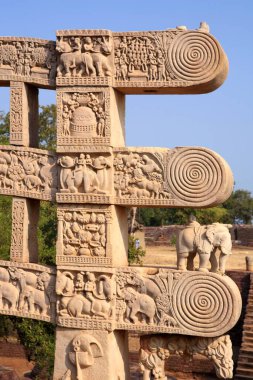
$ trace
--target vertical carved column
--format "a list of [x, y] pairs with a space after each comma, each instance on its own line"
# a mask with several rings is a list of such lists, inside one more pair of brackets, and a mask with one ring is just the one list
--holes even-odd
[[37, 231], [37, 227], [39, 215], [39, 201], [35, 200], [22, 198], [18, 198], [14, 197], [12, 205], [12, 236], [10, 254], [10, 260], [18, 262], [34, 262], [34, 263], [38, 262], [38, 252]]
[[38, 147], [38, 89], [32, 86], [30, 86], [22, 82], [15, 82], [11, 81], [10, 94], [10, 144], [16, 145], [34, 147]]
[[[39, 127], [38, 116], [38, 89], [22, 82], [17, 82], [11, 81], [10, 86], [10, 144], [28, 147], [38, 147], [38, 131]], [[13, 198], [12, 216], [13, 218], [12, 225], [11, 260], [22, 262], [38, 262], [37, 224], [38, 224], [40, 202], [36, 200]]]
[[[79, 71], [77, 61], [74, 67], [70, 67], [69, 75], [61, 75], [60, 66], [57, 81], [57, 150], [61, 167], [60, 178], [60, 190], [57, 195], [58, 209], [57, 271], [58, 283], [67, 277], [70, 294], [75, 287], [82, 301], [86, 296], [95, 302], [91, 309], [86, 314], [90, 320], [86, 323], [78, 314], [72, 318], [64, 314], [63, 304], [59, 300], [58, 323], [66, 328], [58, 327], [56, 337], [56, 348], [54, 380], [71, 378], [79, 380], [101, 378], [108, 380], [128, 379], [128, 347], [127, 332], [111, 331], [113, 316], [102, 309], [115, 302], [113, 294], [111, 301], [106, 300], [108, 295], [103, 294], [102, 285], [106, 284], [107, 289], [105, 293], [110, 289], [111, 268], [128, 265], [127, 255], [128, 243], [127, 210], [120, 206], [111, 205], [114, 184], [113, 167], [113, 147], [125, 146], [125, 96], [111, 87], [112, 65], [112, 38], [111, 31], [102, 31], [79, 31], [81, 37], [74, 32], [59, 31], [57, 44], [61, 45], [63, 41], [61, 37], [64, 35], [64, 44], [71, 44], [73, 40], [78, 49], [85, 44], [87, 49], [98, 49], [98, 62], [93, 63], [91, 53], [86, 54], [87, 59], [85, 77], [78, 76]], [[101, 296], [87, 288], [100, 286]], [[58, 296], [65, 296], [61, 288], [57, 287]], [[109, 317], [108, 327], [105, 321]]]

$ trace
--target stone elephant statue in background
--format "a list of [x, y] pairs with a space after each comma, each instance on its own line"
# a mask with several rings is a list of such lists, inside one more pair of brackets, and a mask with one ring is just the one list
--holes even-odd
[[[231, 254], [232, 246], [231, 236], [229, 230], [233, 226], [228, 224], [215, 223], [201, 226], [198, 222], [192, 221], [182, 230], [178, 234], [176, 247], [177, 253], [177, 268], [180, 270], [194, 270], [194, 259], [197, 253], [199, 254], [199, 271], [208, 272], [209, 260], [211, 264], [211, 272], [225, 274], [225, 268], [228, 256]], [[219, 260], [218, 261], [215, 254], [218, 248], [220, 252]]]

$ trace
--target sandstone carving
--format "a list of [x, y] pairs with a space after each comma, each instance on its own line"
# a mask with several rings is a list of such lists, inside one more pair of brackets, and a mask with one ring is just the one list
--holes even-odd
[[56, 292], [60, 296], [58, 304], [58, 325], [80, 328], [91, 328], [98, 329], [102, 322], [105, 329], [110, 330], [118, 329], [125, 330], [164, 332], [197, 336], [212, 337], [223, 334], [234, 326], [240, 315], [241, 306], [239, 289], [230, 278], [213, 273], [191, 272], [186, 272], [164, 269], [152, 269], [150, 275], [147, 269], [143, 272], [132, 268], [120, 268], [110, 273], [104, 273], [99, 270], [95, 272], [90, 270], [85, 272], [78, 268], [74, 270], [70, 266], [69, 270], [60, 270], [57, 275]]
[[82, 370], [93, 365], [95, 363], [95, 359], [104, 356], [103, 350], [100, 344], [97, 339], [90, 335], [85, 333], [81, 333], [75, 337], [72, 342], [72, 351], [70, 351], [69, 356], [70, 361], [75, 365], [77, 372], [77, 379], [81, 380], [85, 379], [82, 374]]
[[63, 151], [77, 151], [81, 150], [81, 146], [85, 145], [96, 144], [104, 145], [110, 143], [110, 137], [111, 133], [110, 129], [109, 106], [109, 92], [105, 89], [97, 88], [89, 92], [80, 87], [71, 92], [58, 92], [57, 99], [59, 115], [58, 120], [58, 130], [57, 137], [58, 147]]
[[222, 336], [217, 338], [208, 338], [176, 336], [163, 336], [145, 336], [141, 338], [140, 363], [143, 374], [143, 380], [148, 380], [154, 377], [155, 379], [166, 380], [164, 365], [165, 365], [165, 360], [168, 359], [171, 354], [177, 354], [191, 358], [196, 354], [200, 354], [205, 356], [213, 362], [217, 377], [223, 379], [232, 379], [233, 375], [232, 344], [229, 335]]
[[57, 169], [55, 156], [44, 150], [34, 149], [19, 148], [11, 146], [0, 146], [0, 194], [27, 196], [28, 197], [49, 200], [53, 199], [57, 190]]
[[109, 174], [108, 172], [111, 166], [109, 157], [103, 156], [97, 156], [86, 154], [81, 154], [78, 156], [63, 156], [57, 160], [61, 167], [60, 176], [60, 191], [63, 193], [85, 193], [106, 194], [109, 189]]
[[40, 266], [35, 264], [16, 264], [5, 261], [0, 261], [0, 305], [1, 313], [6, 314], [10, 314], [22, 316], [28, 316], [32, 318], [45, 320], [48, 321], [53, 321], [55, 317], [55, 305], [56, 301], [55, 296], [55, 277], [52, 270]]
[[[229, 232], [230, 225], [215, 223], [205, 226], [201, 226], [196, 220], [192, 220], [187, 226], [186, 228], [179, 232], [177, 240], [177, 246], [178, 270], [194, 270], [194, 259], [197, 253], [199, 254], [199, 271], [208, 272], [208, 268], [209, 260], [211, 263], [211, 272], [215, 272], [223, 274], [225, 273], [225, 267], [228, 256], [232, 253], [232, 245], [231, 236]], [[220, 248], [220, 256], [218, 262], [216, 256], [216, 250]]]
[[112, 75], [110, 65], [107, 58], [112, 52], [112, 42], [110, 37], [104, 36], [94, 37], [96, 36], [83, 36], [68, 37], [61, 36], [57, 38], [56, 49], [60, 54], [59, 63], [57, 70], [57, 74], [59, 77], [63, 76], [67, 77], [74, 76], [103, 77]]
[[185, 148], [166, 149], [150, 148], [150, 153], [140, 148], [125, 150], [118, 148], [114, 150], [114, 187], [116, 194], [115, 204], [144, 205], [158, 205], [168, 207], [182, 206], [187, 207], [200, 207], [218, 204], [231, 193], [233, 186], [233, 176], [227, 164], [220, 156], [208, 149], [195, 147], [183, 147]]
[[182, 334], [202, 336], [215, 336], [223, 334], [227, 330], [222, 327], [233, 322], [234, 318], [233, 304], [237, 303], [236, 298], [231, 297], [232, 294], [239, 296], [238, 289], [234, 289], [234, 285], [228, 277], [222, 277], [216, 274], [195, 272], [183, 272], [161, 269], [154, 274], [143, 274], [132, 269], [125, 270], [119, 269], [116, 274], [117, 294], [116, 312], [118, 324], [118, 328], [126, 328], [141, 331], [174, 332]]
[[57, 253], [58, 263], [75, 262], [74, 257], [78, 257], [76, 262], [80, 262], [80, 260], [87, 264], [92, 261], [91, 258], [103, 258], [106, 256], [110, 256], [110, 245], [108, 233], [108, 223], [111, 223], [111, 214], [108, 208], [76, 208], [64, 208], [58, 209], [58, 230]]
[[83, 318], [108, 319], [112, 318], [112, 304], [114, 301], [115, 297], [113, 284], [111, 279], [108, 275], [102, 274], [95, 274], [91, 272], [85, 272], [81, 271], [74, 274], [69, 271], [62, 271], [64, 272], [57, 271], [56, 292], [60, 297], [58, 304], [58, 312], [59, 316], [63, 316], [65, 318]]
[[51, 86], [55, 85], [57, 61], [55, 49], [55, 42], [38, 39], [29, 38], [22, 38], [0, 37], [0, 80], [8, 79], [13, 80], [22, 78], [24, 81], [33, 83], [50, 85]]
[[[128, 347], [125, 331], [177, 334], [170, 337], [142, 338], [141, 362], [145, 380], [152, 376], [165, 380], [164, 359], [177, 351], [190, 355], [201, 353], [212, 359], [219, 377], [232, 378], [231, 342], [227, 336], [222, 336], [234, 326], [241, 312], [241, 294], [234, 282], [224, 274], [226, 259], [231, 250], [228, 229], [226, 225], [189, 226], [183, 231], [178, 242], [178, 270], [163, 268], [127, 267], [127, 207], [208, 207], [220, 204], [228, 198], [233, 189], [233, 177], [229, 166], [219, 155], [208, 149], [200, 147], [154, 148], [125, 148], [125, 94], [157, 93], [162, 94], [174, 94], [207, 93], [219, 87], [226, 78], [228, 67], [227, 58], [220, 45], [210, 33], [207, 23], [201, 23], [198, 30], [189, 30], [184, 26], [163, 31], [123, 32], [114, 33], [108, 30], [58, 30], [56, 42], [30, 38], [0, 37], [0, 85], [11, 87], [10, 112], [10, 145], [0, 146], [0, 194], [13, 195], [13, 221], [11, 243], [11, 261], [0, 261], [0, 313], [43, 320], [57, 324], [54, 380], [82, 380], [87, 379], [126, 380]], [[37, 229], [39, 217], [39, 200], [56, 201], [58, 224], [56, 269], [38, 264]], [[57, 154], [37, 149], [39, 128], [38, 115], [38, 90], [40, 88], [57, 89]], [[185, 270], [188, 257], [188, 269], [193, 269], [193, 258], [197, 252], [200, 256], [200, 271]], [[222, 249], [218, 261], [214, 255], [216, 248]], [[210, 273], [206, 268], [210, 257], [212, 265]]]
[[[169, 29], [165, 31], [155, 32], [136, 32], [114, 33], [114, 53], [115, 75], [116, 86], [120, 88], [126, 93], [136, 93], [138, 87], [146, 88], [146, 92], [153, 87], [159, 93], [179, 92], [177, 87], [184, 88], [185, 92], [190, 91], [198, 82], [200, 90], [202, 83], [204, 88], [212, 87], [215, 81], [216, 86], [223, 81], [227, 71], [227, 60], [221, 48], [215, 39], [210, 35], [208, 26], [204, 27], [201, 26], [198, 30], [188, 30], [184, 28]], [[158, 83], [168, 88], [158, 89]]]

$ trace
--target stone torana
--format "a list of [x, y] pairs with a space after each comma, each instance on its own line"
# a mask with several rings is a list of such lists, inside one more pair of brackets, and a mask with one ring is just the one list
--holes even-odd
[[[178, 244], [178, 269], [128, 266], [128, 243], [127, 208], [132, 206], [187, 207], [207, 207], [222, 204], [232, 192], [233, 178], [230, 168], [220, 155], [204, 147], [140, 148], [125, 146], [125, 94], [199, 94], [213, 91], [224, 82], [228, 69], [228, 62], [222, 47], [210, 33], [207, 23], [201, 23], [198, 30], [188, 30], [183, 26], [163, 31], [127, 32], [120, 33], [107, 30], [62, 30], [57, 32], [56, 41], [19, 37], [0, 37], [0, 86], [10, 86], [10, 145], [0, 147], [0, 194], [11, 195], [13, 199], [10, 261], [0, 261], [0, 313], [38, 319], [56, 324], [56, 343], [54, 380], [83, 380], [88, 379], [129, 380], [127, 335], [130, 330], [146, 334], [141, 339], [140, 362], [144, 380], [155, 378], [165, 380], [164, 361], [171, 353], [180, 352], [189, 355], [200, 353], [213, 360], [217, 376], [221, 378], [232, 378], [233, 370], [231, 341], [227, 332], [237, 323], [241, 310], [241, 298], [237, 285], [225, 274], [225, 252], [219, 238], [228, 234], [226, 225], [201, 227], [195, 222], [183, 231]], [[37, 237], [40, 200], [56, 202], [58, 224], [55, 268], [39, 265]], [[57, 89], [57, 152], [38, 149], [38, 88]], [[201, 259], [199, 271], [194, 271], [193, 259], [197, 252]], [[212, 253], [215, 247], [222, 247], [219, 263], [213, 258]], [[209, 259], [213, 261], [210, 273], [207, 268]], [[194, 241], [196, 248], [194, 252], [190, 248]]]

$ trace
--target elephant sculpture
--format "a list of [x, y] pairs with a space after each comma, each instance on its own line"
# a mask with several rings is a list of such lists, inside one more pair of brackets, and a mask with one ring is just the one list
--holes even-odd
[[4, 282], [0, 281], [0, 309], [3, 309], [4, 305], [3, 300], [8, 304], [10, 310], [12, 310], [16, 309], [18, 301], [19, 295], [19, 291], [13, 284], [6, 282]]
[[126, 318], [134, 323], [138, 322], [138, 319], [137, 314], [140, 313], [144, 316], [146, 317], [147, 321], [150, 325], [154, 323], [154, 318], [156, 311], [156, 305], [154, 300], [149, 295], [141, 293], [138, 292], [131, 287], [126, 287], [128, 288], [123, 289], [124, 299], [127, 304], [126, 314]]
[[[112, 48], [109, 42], [107, 42], [104, 38], [97, 42], [96, 46], [91, 47], [92, 43], [91, 39], [87, 37], [89, 43], [79, 47], [77, 50], [73, 50], [69, 43], [61, 38], [57, 41], [57, 45], [56, 49], [60, 54], [58, 67], [57, 72], [58, 77], [64, 76], [67, 77], [71, 76], [71, 74], [79, 76], [88, 76], [95, 77], [97, 76], [102, 77], [107, 76], [111, 76], [111, 70], [108, 64], [107, 60], [107, 56], [111, 54]], [[88, 47], [86, 50], [85, 46]]]
[[42, 315], [47, 315], [50, 307], [50, 302], [46, 292], [38, 289], [36, 289], [31, 286], [27, 285], [23, 291], [21, 292], [19, 302], [19, 309], [22, 310], [27, 302], [30, 314], [31, 313], [35, 313], [38, 309], [40, 313]]
[[[211, 272], [225, 274], [225, 268], [228, 256], [233, 252], [231, 252], [232, 246], [231, 237], [229, 230], [232, 226], [228, 224], [215, 223], [201, 226], [197, 221], [193, 220], [182, 230], [178, 234], [176, 247], [177, 251], [177, 268], [180, 270], [194, 270], [194, 259], [197, 253], [199, 254], [199, 271], [208, 272], [209, 260], [211, 264]], [[219, 260], [217, 260], [215, 253], [218, 248], [220, 252]]]
[[90, 193], [94, 192], [99, 193], [105, 193], [99, 189], [99, 185], [100, 185], [98, 180], [97, 175], [94, 171], [83, 162], [81, 166], [80, 162], [77, 167], [77, 160], [71, 157], [67, 156], [62, 156], [57, 162], [63, 167], [60, 174], [61, 192], [68, 192], [75, 193], [79, 192]]

